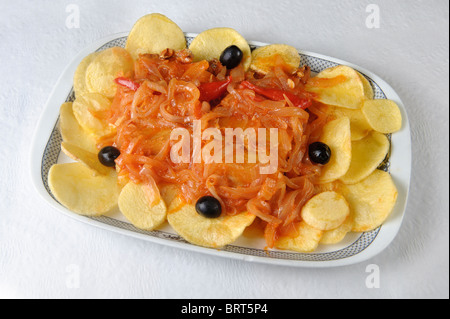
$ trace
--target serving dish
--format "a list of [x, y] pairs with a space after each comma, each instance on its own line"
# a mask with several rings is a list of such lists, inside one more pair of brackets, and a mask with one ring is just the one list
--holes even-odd
[[[348, 234], [344, 241], [336, 245], [322, 245], [313, 253], [301, 253], [277, 250], [264, 250], [265, 243], [263, 239], [252, 238], [251, 236], [242, 236], [236, 242], [221, 249], [213, 249], [196, 246], [187, 242], [178, 235], [167, 225], [155, 231], [145, 231], [138, 229], [124, 219], [118, 210], [101, 217], [88, 217], [77, 215], [58, 203], [52, 194], [47, 181], [48, 171], [53, 164], [72, 161], [60, 151], [61, 137], [58, 127], [59, 108], [62, 103], [74, 100], [73, 85], [73, 74], [83, 58], [93, 52], [116, 46], [125, 47], [127, 33], [121, 33], [104, 38], [87, 47], [65, 69], [52, 92], [38, 124], [32, 145], [31, 158], [31, 171], [33, 183], [41, 196], [55, 209], [71, 217], [88, 224], [131, 236], [161, 244], [213, 255], [250, 261], [281, 265], [304, 267], [327, 267], [348, 265], [364, 261], [383, 251], [393, 240], [401, 226], [406, 206], [410, 181], [411, 163], [411, 142], [409, 125], [405, 107], [392, 87], [372, 72], [347, 62], [315, 53], [299, 50], [301, 65], [308, 64], [314, 73], [341, 64], [350, 66], [364, 75], [369, 81], [374, 91], [375, 99], [390, 99], [397, 103], [402, 113], [403, 126], [400, 132], [390, 135], [391, 145], [389, 160], [379, 168], [390, 172], [398, 189], [398, 199], [393, 212], [383, 226], [369, 232]], [[252, 49], [268, 44], [249, 40]], [[185, 33], [188, 45], [197, 34]]]

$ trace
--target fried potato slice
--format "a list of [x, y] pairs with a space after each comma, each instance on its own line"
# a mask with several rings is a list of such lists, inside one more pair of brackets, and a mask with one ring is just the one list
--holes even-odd
[[370, 100], [372, 100], [374, 97], [374, 92], [372, 87], [369, 81], [365, 76], [358, 72], [358, 74], [360, 78], [363, 85], [363, 87], [365, 99]]
[[111, 106], [111, 101], [103, 95], [95, 93], [89, 93], [76, 98], [73, 104], [73, 110], [75, 117], [84, 130], [97, 137], [100, 137], [112, 133], [113, 129], [106, 120], [101, 118], [101, 114], [108, 112]]
[[345, 175], [339, 179], [346, 184], [354, 184], [359, 182], [370, 175], [384, 160], [389, 151], [390, 143], [387, 137], [383, 134], [373, 131], [368, 136], [361, 140], [352, 142], [352, 157], [349, 169]]
[[302, 209], [301, 214], [302, 219], [309, 225], [317, 229], [325, 231], [334, 229], [342, 225], [350, 213], [349, 205], [343, 196], [336, 192], [330, 192], [324, 192], [317, 195], [312, 198], [306, 203]]
[[239, 34], [236, 30], [229, 28], [213, 28], [200, 33], [192, 42], [189, 47], [194, 57], [194, 61], [198, 61], [205, 60], [210, 61], [214, 59], [219, 59], [223, 51], [228, 47], [232, 45], [235, 45], [240, 48], [243, 53], [242, 63], [246, 71], [250, 67], [251, 59], [251, 51], [248, 43], [243, 36]]
[[51, 192], [60, 203], [70, 210], [81, 215], [88, 216], [99, 216], [107, 213], [117, 206], [120, 189], [117, 182], [117, 174], [115, 170], [110, 170], [109, 175], [94, 175], [91, 169], [81, 163], [74, 163], [56, 164], [51, 167], [48, 176], [48, 182]]
[[299, 234], [296, 238], [286, 237], [280, 237], [275, 243], [275, 247], [279, 249], [286, 250], [290, 250], [300, 252], [311, 252], [316, 250], [323, 234], [323, 231], [317, 229], [307, 224], [307, 223], [303, 221], [298, 224], [297, 230]]
[[74, 80], [74, 86], [75, 96], [79, 96], [89, 92], [88, 91], [86, 84], [86, 71], [88, 67], [92, 62], [98, 54], [98, 52], [97, 52], [90, 54], [83, 59], [77, 68], [75, 72], [73, 82]]
[[259, 73], [265, 74], [269, 72], [276, 63], [277, 65], [277, 59], [280, 58], [284, 61], [285, 67], [285, 71], [291, 73], [295, 72], [298, 68], [300, 64], [301, 59], [297, 49], [291, 46], [283, 44], [274, 44], [255, 49], [252, 53], [252, 56], [250, 68], [255, 71]]
[[351, 185], [341, 185], [340, 192], [346, 199], [350, 206], [354, 219], [354, 223], [352, 231], [357, 232], [366, 232], [377, 228], [382, 225], [391, 213], [397, 200], [398, 192], [396, 187], [389, 173], [379, 170], [375, 170], [371, 175], [359, 183]]
[[343, 224], [338, 227], [334, 229], [323, 232], [322, 239], [321, 237], [320, 244], [330, 245], [340, 243], [345, 237], [352, 229], [354, 223], [353, 218], [350, 214], [346, 219]]
[[187, 241], [193, 244], [205, 247], [215, 248], [219, 248], [232, 243], [242, 234], [246, 227], [253, 223], [255, 217], [253, 214], [246, 212], [231, 216], [226, 216], [222, 215], [221, 217], [212, 219], [203, 217], [196, 212], [195, 206], [183, 203], [178, 196], [171, 204], [167, 217], [169, 223], [175, 231]]
[[161, 196], [164, 201], [166, 205], [166, 207], [170, 207], [171, 203], [177, 198], [179, 190], [178, 189], [177, 185], [173, 184], [165, 184], [167, 185], [162, 185], [160, 186], [160, 190]]
[[89, 65], [86, 70], [86, 74], [85, 78], [86, 82], [86, 87], [89, 93], [99, 93], [109, 98], [113, 98], [117, 89], [117, 85], [114, 80], [118, 77], [129, 77], [133, 75], [134, 69], [134, 62], [130, 54], [124, 49], [120, 47], [113, 47], [100, 52]]
[[163, 224], [166, 220], [167, 212], [167, 208], [163, 199], [158, 195], [155, 203], [149, 196], [145, 189], [146, 186], [142, 184], [136, 184], [130, 181], [122, 190], [118, 199], [119, 208], [123, 215], [136, 227], [143, 230], [151, 231]]
[[330, 183], [318, 184], [314, 185], [314, 189], [316, 194], [329, 191], [339, 191], [340, 181], [335, 181]]
[[376, 100], [369, 100], [365, 101], [363, 106], [362, 111], [371, 127], [378, 132], [386, 134], [390, 133], [394, 133], [400, 130], [402, 126], [402, 116], [399, 108], [397, 104], [393, 101], [385, 99], [378, 99]]
[[365, 116], [360, 109], [350, 109], [332, 106], [327, 106], [328, 113], [335, 118], [348, 117], [350, 121], [351, 137], [352, 141], [356, 141], [361, 139], [367, 136], [372, 130], [372, 128], [367, 121]]
[[306, 87], [307, 90], [317, 94], [316, 100], [325, 104], [346, 108], [355, 109], [360, 109], [365, 99], [363, 83], [358, 72], [352, 68], [342, 65], [341, 65], [321, 71], [316, 77], [311, 78]]
[[102, 175], [108, 175], [112, 169], [101, 164], [98, 158], [98, 154], [90, 152], [84, 149], [72, 144], [65, 142], [61, 142], [61, 149], [66, 155], [72, 159], [85, 165], [92, 170], [95, 175], [101, 174]]
[[331, 157], [329, 163], [323, 166], [321, 175], [319, 178], [319, 183], [330, 183], [344, 176], [350, 167], [351, 159], [351, 139], [350, 120], [346, 117], [342, 117], [327, 123], [324, 127], [320, 141], [328, 145], [331, 151]]
[[98, 152], [96, 145], [96, 141], [95, 137], [83, 129], [79, 124], [73, 113], [73, 102], [68, 102], [61, 105], [60, 110], [59, 127], [63, 141], [77, 146], [90, 152]]
[[138, 58], [140, 54], [159, 54], [164, 50], [168, 48], [175, 50], [181, 50], [186, 48], [186, 40], [183, 32], [180, 27], [164, 15], [157, 13], [153, 13], [140, 18], [133, 27], [128, 37], [125, 48], [131, 54], [134, 59]]

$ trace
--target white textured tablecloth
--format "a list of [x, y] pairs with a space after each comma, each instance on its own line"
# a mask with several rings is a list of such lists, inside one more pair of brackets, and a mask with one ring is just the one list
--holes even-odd
[[[447, 0], [418, 1], [400, 0], [348, 1], [293, 1], [280, 0], [236, 1], [190, 0], [146, 1], [49, 1], [1, 0], [0, 21], [0, 243], [0, 298], [295, 298], [449, 298], [449, 144], [449, 5]], [[407, 108], [412, 130], [413, 164], [410, 198], [403, 226], [394, 242], [383, 252], [369, 261], [347, 267], [327, 269], [307, 269], [273, 266], [226, 259], [176, 249], [128, 237], [83, 224], [61, 214], [40, 198], [31, 183], [29, 167], [30, 145], [38, 119], [59, 76], [75, 55], [93, 41], [108, 35], [129, 30], [138, 18], [150, 12], [161, 12], [173, 20], [186, 32], [200, 32], [212, 27], [225, 26], [235, 28], [248, 39], [271, 43], [286, 43], [302, 49], [335, 57], [357, 64], [376, 73], [388, 82], [399, 94]], [[380, 272], [380, 288], [371, 289], [365, 284], [369, 274], [366, 270], [369, 264], [378, 265]], [[80, 13], [80, 28], [67, 28], [66, 20], [75, 7]], [[370, 28], [372, 9], [374, 3], [380, 12], [379, 28]]]

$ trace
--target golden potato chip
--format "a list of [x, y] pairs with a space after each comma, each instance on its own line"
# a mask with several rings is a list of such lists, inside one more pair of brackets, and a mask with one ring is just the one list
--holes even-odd
[[391, 100], [383, 99], [376, 100], [369, 100], [365, 101], [363, 106], [362, 111], [371, 127], [378, 132], [387, 134], [396, 132], [400, 130], [402, 126], [402, 116], [399, 108], [397, 104]]
[[155, 204], [149, 197], [145, 189], [146, 186], [142, 184], [136, 184], [130, 181], [122, 190], [118, 199], [119, 208], [123, 215], [136, 227], [140, 229], [149, 231], [153, 230], [161, 225], [165, 222], [167, 213], [167, 208], [163, 199], [157, 194], [158, 197]]
[[375, 170], [371, 175], [359, 183], [351, 185], [342, 185], [340, 192], [346, 199], [350, 206], [354, 219], [354, 223], [352, 231], [359, 232], [366, 232], [377, 228], [384, 223], [392, 211], [395, 205], [398, 196], [398, 192], [389, 173], [379, 170]]
[[352, 142], [352, 157], [349, 169], [345, 175], [339, 179], [346, 184], [354, 184], [359, 182], [370, 175], [382, 163], [389, 151], [390, 143], [387, 137], [383, 134], [373, 131], [369, 135], [361, 140]]
[[93, 93], [89, 93], [76, 98], [73, 104], [73, 112], [79, 124], [88, 132], [98, 137], [113, 133], [113, 128], [109, 124], [106, 119], [104, 119], [111, 106], [111, 101], [101, 94]]
[[343, 224], [336, 228], [331, 230], [325, 231], [323, 233], [320, 243], [321, 244], [329, 245], [336, 244], [340, 243], [345, 237], [352, 229], [354, 223], [353, 218], [350, 214], [344, 222]]
[[214, 59], [219, 59], [223, 51], [228, 47], [232, 45], [235, 45], [240, 48], [243, 53], [242, 63], [246, 71], [249, 67], [251, 62], [251, 51], [248, 42], [236, 30], [229, 28], [213, 28], [205, 31], [199, 34], [192, 42], [189, 48], [192, 52], [194, 57], [194, 61], [198, 61], [205, 60], [210, 61]]
[[175, 50], [181, 50], [186, 48], [186, 40], [183, 31], [172, 21], [162, 14], [155, 13], [144, 16], [137, 21], [133, 27], [128, 37], [125, 48], [131, 54], [134, 59], [138, 58], [139, 54], [159, 54], [164, 50], [168, 48]]
[[338, 191], [340, 182], [338, 180], [330, 183], [319, 184], [315, 184], [314, 186], [314, 189], [316, 194], [324, 192], [333, 191]]
[[301, 59], [297, 49], [291, 46], [282, 44], [274, 44], [255, 49], [252, 53], [252, 56], [250, 68], [256, 72], [265, 74], [269, 72], [276, 63], [277, 59], [280, 58], [285, 62], [286, 66], [286, 71], [290, 73], [295, 72], [298, 68], [300, 64]]
[[76, 96], [79, 96], [88, 92], [86, 85], [86, 71], [88, 67], [98, 54], [97, 52], [90, 54], [83, 59], [77, 68], [74, 75], [74, 89]]
[[62, 142], [61, 149], [68, 157], [85, 165], [89, 168], [96, 174], [108, 175], [112, 169], [101, 164], [98, 158], [98, 153], [93, 153], [86, 150], [75, 145], [66, 142]]
[[322, 136], [319, 140], [329, 146], [331, 151], [331, 157], [329, 162], [323, 166], [321, 174], [319, 178], [319, 183], [330, 183], [344, 176], [350, 167], [351, 159], [351, 138], [350, 123], [349, 119], [344, 117], [329, 122], [324, 126]]
[[360, 76], [357, 71], [347, 66], [340, 65], [335, 67], [329, 68], [321, 72], [316, 76], [310, 79], [306, 87], [307, 90], [317, 94], [316, 100], [325, 104], [337, 106], [345, 108], [356, 109], [360, 109], [365, 99], [363, 83]]
[[177, 185], [171, 184], [165, 184], [167, 185], [162, 185], [160, 186], [160, 190], [161, 196], [164, 201], [166, 205], [166, 207], [170, 207], [171, 204], [173, 200], [175, 200], [178, 195], [179, 191]]
[[81, 215], [90, 216], [99, 216], [107, 213], [117, 206], [120, 189], [117, 183], [117, 174], [115, 170], [110, 170], [110, 174], [106, 175], [94, 175], [91, 169], [80, 163], [66, 163], [64, 164], [56, 164], [51, 167], [48, 176], [48, 182], [51, 192], [60, 203], [70, 210]]
[[119, 77], [129, 77], [133, 75], [134, 69], [134, 62], [130, 54], [124, 49], [120, 47], [113, 47], [99, 53], [88, 66], [86, 70], [86, 87], [89, 93], [99, 93], [109, 98], [113, 98], [117, 90], [117, 86], [115, 79]]
[[231, 216], [227, 216], [223, 215], [218, 218], [205, 218], [197, 213], [194, 205], [184, 204], [180, 198], [176, 198], [171, 205], [167, 217], [169, 223], [177, 233], [190, 243], [201, 246], [213, 248], [219, 248], [232, 243], [242, 234], [246, 227], [254, 221], [255, 217], [253, 214], [246, 212]]
[[338, 193], [334, 192], [323, 192], [313, 197], [306, 203], [302, 209], [301, 214], [302, 219], [309, 225], [317, 229], [325, 231], [334, 229], [342, 225], [350, 213], [349, 207], [344, 197]]
[[323, 233], [324, 232], [313, 227], [308, 225], [305, 221], [299, 222], [298, 229], [297, 229], [299, 234], [296, 238], [286, 237], [281, 237], [276, 241], [275, 246], [276, 248], [284, 250], [290, 250], [300, 252], [311, 252], [317, 249]]
[[374, 98], [374, 92], [372, 87], [370, 83], [367, 78], [360, 73], [358, 71], [358, 75], [359, 75], [363, 85], [363, 87], [365, 99], [370, 100]]
[[84, 130], [79, 124], [73, 113], [73, 102], [63, 103], [60, 108], [60, 112], [59, 125], [60, 130], [63, 141], [77, 146], [90, 152], [98, 152], [96, 145], [96, 140], [94, 136]]
[[367, 121], [366, 118], [360, 109], [350, 109], [339, 107], [331, 106], [327, 106], [328, 111], [330, 115], [335, 118], [348, 117], [350, 121], [351, 137], [352, 141], [360, 140], [368, 135], [372, 130], [372, 128]]

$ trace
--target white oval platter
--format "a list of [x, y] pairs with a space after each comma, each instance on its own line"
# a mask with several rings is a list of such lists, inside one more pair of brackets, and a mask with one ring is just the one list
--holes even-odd
[[[92, 218], [78, 215], [65, 208], [53, 197], [47, 182], [48, 171], [53, 164], [71, 161], [60, 152], [61, 137], [58, 128], [59, 109], [62, 103], [73, 100], [73, 75], [81, 60], [90, 53], [115, 46], [124, 46], [128, 33], [122, 33], [109, 36], [94, 43], [78, 54], [62, 73], [43, 111], [35, 133], [30, 156], [31, 177], [37, 191], [50, 206], [66, 215], [88, 224], [105, 229], [156, 243], [203, 253], [248, 261], [289, 266], [318, 268], [343, 266], [366, 261], [383, 251], [394, 239], [400, 229], [405, 212], [409, 189], [411, 168], [411, 144], [410, 129], [406, 110], [399, 96], [390, 85], [373, 73], [363, 68], [338, 59], [310, 52], [299, 50], [301, 57], [301, 64], [308, 64], [315, 73], [326, 68], [341, 64], [349, 66], [359, 71], [369, 80], [375, 93], [375, 98], [385, 98], [393, 100], [399, 105], [403, 118], [403, 126], [400, 132], [391, 135], [391, 152], [388, 165], [384, 169], [390, 172], [398, 189], [399, 196], [393, 212], [382, 226], [371, 232], [349, 234], [341, 244], [327, 246], [321, 245], [317, 251], [312, 253], [301, 253], [286, 251], [264, 249], [265, 244], [263, 239], [250, 238], [243, 236], [234, 243], [221, 249], [212, 249], [196, 246], [187, 242], [178, 235], [167, 225], [158, 230], [149, 232], [138, 229], [125, 220], [118, 210], [106, 216]], [[261, 42], [249, 41], [251, 48], [267, 45]], [[198, 34], [186, 33], [185, 35], [188, 43]]]

